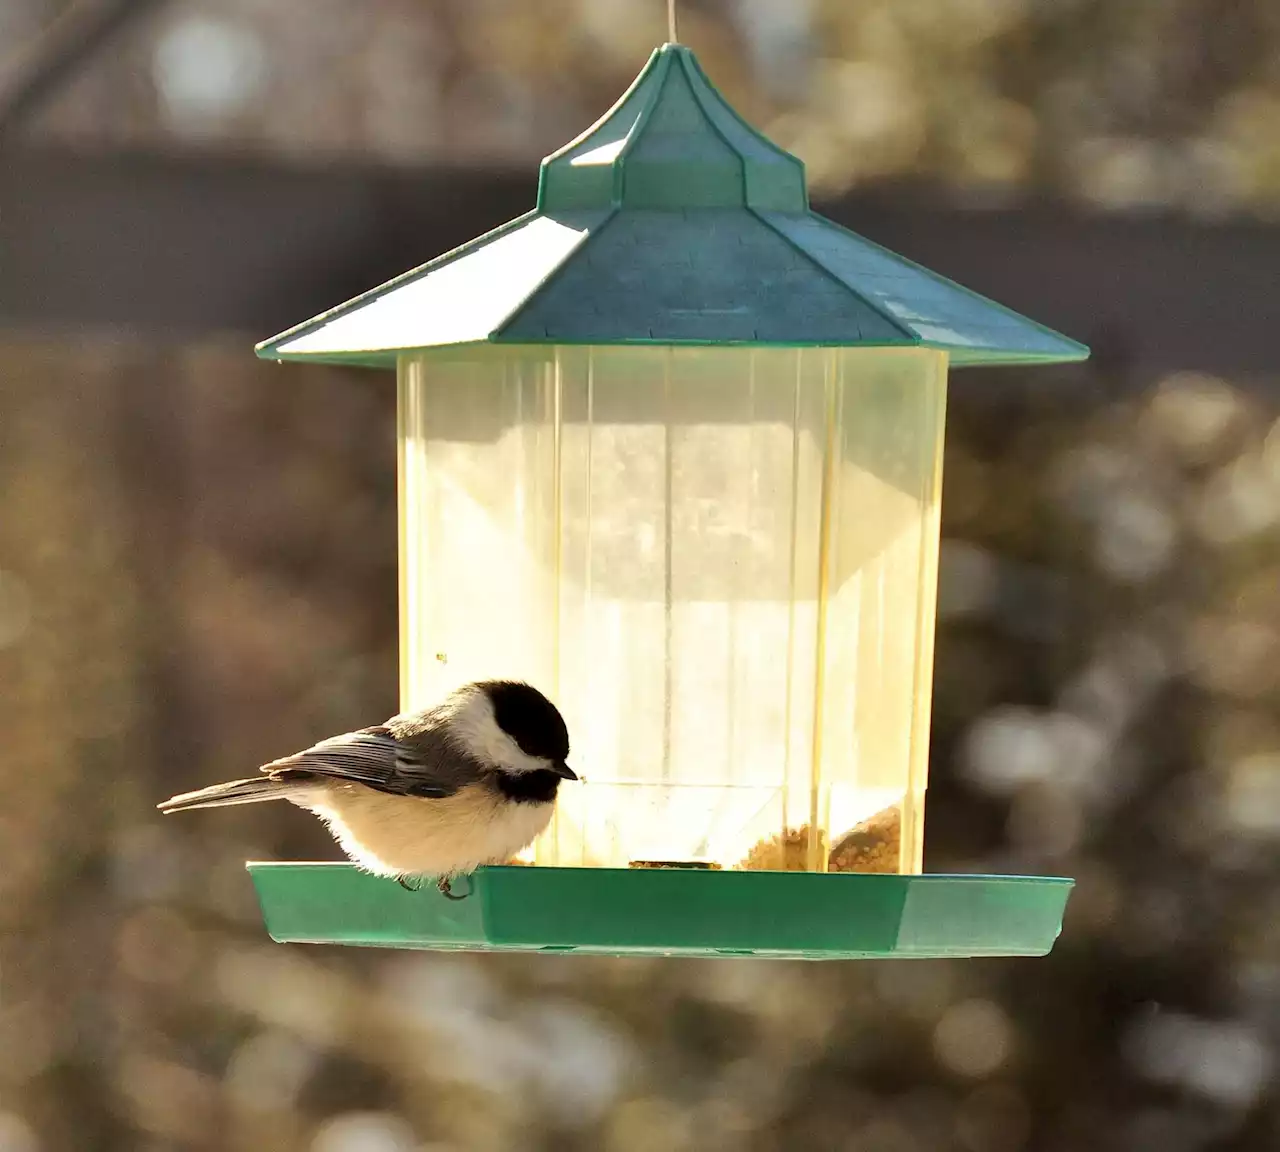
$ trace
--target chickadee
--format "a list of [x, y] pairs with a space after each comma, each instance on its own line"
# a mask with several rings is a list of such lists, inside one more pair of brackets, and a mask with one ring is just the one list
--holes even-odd
[[484, 864], [507, 863], [549, 824], [560, 781], [578, 779], [565, 762], [569, 752], [568, 730], [559, 711], [545, 696], [525, 683], [495, 680], [466, 684], [433, 709], [393, 717], [385, 723], [327, 739], [301, 752], [261, 766], [262, 777], [228, 782], [175, 796], [157, 806], [164, 813], [283, 799], [309, 810], [324, 820], [347, 855], [369, 872], [401, 881], [426, 874], [438, 876], [440, 890], [449, 896], [449, 879]]

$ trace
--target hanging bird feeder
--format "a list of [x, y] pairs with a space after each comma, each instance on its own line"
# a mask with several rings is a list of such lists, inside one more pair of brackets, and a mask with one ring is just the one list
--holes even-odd
[[402, 708], [422, 708], [469, 679], [520, 677], [549, 693], [565, 714], [582, 783], [562, 788], [554, 822], [521, 863], [478, 870], [447, 899], [430, 885], [414, 893], [343, 864], [250, 864], [268, 928], [274, 939], [401, 947], [811, 957], [1045, 954], [1058, 934], [1071, 882], [1060, 878], [922, 875], [947, 367], [1077, 361], [1088, 349], [886, 251], [810, 211], [802, 163], [751, 129], [718, 94], [687, 47], [667, 43], [600, 123], [543, 162], [535, 211], [258, 346], [264, 359], [396, 368], [398, 384]]

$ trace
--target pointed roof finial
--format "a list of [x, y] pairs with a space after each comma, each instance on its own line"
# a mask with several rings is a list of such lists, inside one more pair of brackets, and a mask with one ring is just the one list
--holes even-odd
[[668, 41], [671, 43], [678, 43], [678, 38], [676, 12], [676, 0], [667, 0], [668, 20]]
[[736, 207], [802, 212], [808, 208], [803, 163], [744, 122], [708, 79], [689, 48], [669, 43], [655, 50], [644, 70], [610, 111], [584, 134], [543, 160], [537, 205], [544, 212], [596, 207], [675, 208]]

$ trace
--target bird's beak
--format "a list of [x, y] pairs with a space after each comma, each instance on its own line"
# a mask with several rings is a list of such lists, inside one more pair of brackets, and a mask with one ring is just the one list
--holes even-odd
[[577, 775], [565, 762], [559, 762], [552, 765], [551, 770], [558, 776], [565, 779], [575, 781], [579, 779]]

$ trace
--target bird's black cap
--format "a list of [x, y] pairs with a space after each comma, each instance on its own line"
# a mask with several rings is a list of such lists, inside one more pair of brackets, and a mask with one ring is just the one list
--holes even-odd
[[563, 764], [569, 753], [569, 739], [566, 725], [558, 709], [540, 692], [529, 685], [518, 681], [485, 681], [478, 686], [490, 697], [496, 722], [516, 743], [526, 755], [544, 758], [558, 765]]

